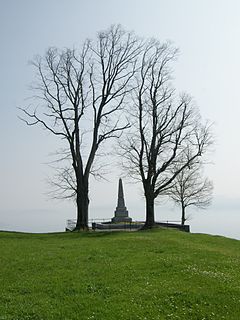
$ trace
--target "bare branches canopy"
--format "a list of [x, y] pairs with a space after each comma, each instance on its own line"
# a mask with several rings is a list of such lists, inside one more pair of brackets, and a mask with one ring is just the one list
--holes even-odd
[[71, 49], [59, 50], [55, 48], [50, 48], [43, 57], [37, 57], [33, 63], [37, 77], [37, 82], [34, 88], [36, 101], [33, 109], [22, 108], [23, 118], [28, 126], [39, 125], [52, 134], [60, 138], [64, 144], [62, 160], [69, 160], [68, 165], [58, 173], [58, 180], [54, 186], [61, 191], [62, 197], [76, 196], [77, 209], [77, 229], [88, 229], [89, 183], [89, 175], [94, 172], [93, 166], [101, 146], [108, 140], [112, 138], [119, 138], [127, 128], [129, 130], [121, 143], [122, 153], [124, 163], [132, 177], [141, 181], [143, 186], [146, 202], [146, 226], [151, 227], [154, 223], [154, 199], [167, 190], [179, 174], [205, 153], [211, 142], [210, 128], [207, 124], [203, 125], [198, 112], [188, 95], [184, 94], [177, 96], [171, 82], [171, 62], [177, 57], [177, 50], [169, 43], [161, 43], [154, 39], [144, 41], [138, 38], [132, 33], [124, 31], [120, 26], [112, 26], [108, 30], [98, 33], [96, 41], [86, 40], [80, 50]]
[[[181, 222], [183, 226], [187, 219], [186, 212], [186, 208], [192, 206], [203, 209], [207, 208], [211, 204], [212, 198], [213, 186], [213, 182], [203, 176], [202, 163], [197, 161], [190, 166], [181, 171], [176, 178], [173, 183], [171, 187], [166, 193], [177, 205], [181, 207]], [[178, 171], [178, 168], [174, 169]]]
[[[132, 33], [126, 32], [119, 26], [113, 26], [109, 29], [99, 33], [95, 42], [89, 40], [84, 43], [80, 51], [67, 49], [61, 51], [55, 48], [50, 48], [43, 57], [37, 57], [32, 64], [35, 68], [38, 80], [34, 88], [35, 93], [38, 103], [38, 107], [30, 110], [26, 108], [21, 109], [23, 113], [23, 118], [27, 125], [40, 125], [45, 129], [66, 142], [67, 148], [66, 154], [71, 160], [75, 183], [73, 183], [69, 168], [64, 170], [62, 178], [65, 187], [61, 190], [76, 194], [77, 212], [77, 229], [84, 229], [88, 227], [88, 209], [89, 199], [88, 195], [89, 183], [89, 177], [99, 146], [108, 139], [120, 136], [123, 130], [129, 127], [129, 123], [122, 119], [122, 113], [127, 97], [132, 89], [132, 79], [136, 72], [137, 58], [141, 49], [141, 43]], [[54, 186], [62, 188], [61, 180]]]
[[143, 186], [146, 203], [146, 227], [151, 227], [154, 223], [154, 199], [167, 190], [179, 174], [205, 153], [209, 146], [212, 142], [210, 128], [209, 124], [202, 124], [199, 113], [187, 93], [177, 97], [171, 83], [171, 62], [176, 58], [177, 50], [168, 43], [161, 44], [157, 41], [153, 40], [146, 44], [145, 48], [142, 55], [140, 65], [140, 71], [137, 76], [134, 92], [132, 96], [131, 120], [133, 124], [131, 131], [121, 144], [124, 166], [128, 168], [130, 176], [141, 181]]

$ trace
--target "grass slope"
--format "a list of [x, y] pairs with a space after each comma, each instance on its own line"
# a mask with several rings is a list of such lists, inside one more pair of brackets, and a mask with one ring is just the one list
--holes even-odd
[[64, 319], [181, 319], [231, 319], [236, 320], [240, 319], [240, 241], [205, 235], [189, 234], [177, 231], [163, 230], [153, 230], [153, 231], [105, 233], [88, 233], [79, 234], [75, 233], [45, 234], [41, 235], [0, 232], [0, 319], [38, 320], [55, 319], [59, 320]]

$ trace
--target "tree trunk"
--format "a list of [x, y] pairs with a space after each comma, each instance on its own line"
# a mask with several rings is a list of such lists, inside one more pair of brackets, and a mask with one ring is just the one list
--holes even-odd
[[76, 200], [77, 208], [77, 221], [75, 230], [88, 230], [88, 214], [89, 206], [88, 187], [88, 183], [84, 183], [83, 186], [78, 186], [77, 191], [77, 196]]
[[146, 194], [145, 192], [146, 204], [146, 219], [144, 227], [145, 229], [149, 229], [153, 227], [155, 223], [154, 214], [154, 196], [152, 194], [148, 193]]
[[182, 210], [182, 215], [181, 220], [181, 224], [184, 225], [186, 220], [185, 215], [185, 208], [184, 203], [181, 204]]

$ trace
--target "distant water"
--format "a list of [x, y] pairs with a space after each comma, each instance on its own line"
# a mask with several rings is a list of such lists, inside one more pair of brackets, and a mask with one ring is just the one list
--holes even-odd
[[[18, 231], [38, 233], [53, 232], [60, 232], [65, 230], [67, 219], [72, 219], [76, 218], [75, 207], [67, 208], [63, 206], [57, 209], [47, 209], [9, 210], [0, 210], [0, 230]], [[240, 240], [240, 206], [238, 206], [238, 202], [231, 202], [231, 205], [216, 202], [207, 210], [189, 210], [190, 220], [186, 222], [190, 227], [192, 233], [204, 233], [216, 235], [220, 235]], [[180, 221], [180, 212], [178, 208], [159, 205], [155, 208], [157, 221]], [[95, 207], [93, 206], [90, 211], [90, 218], [111, 218], [115, 208], [100, 206]], [[134, 204], [128, 205], [129, 215], [135, 220], [144, 220], [144, 205]]]

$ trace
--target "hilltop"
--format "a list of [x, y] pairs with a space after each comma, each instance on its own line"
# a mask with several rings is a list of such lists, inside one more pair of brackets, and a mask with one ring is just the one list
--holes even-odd
[[1, 283], [0, 298], [0, 319], [29, 319], [34, 320], [59, 319], [150, 319], [219, 319], [236, 320], [240, 318], [239, 304], [240, 300], [240, 241], [217, 236], [198, 234], [192, 234], [170, 230], [153, 230], [151, 231], [100, 233], [75, 233], [31, 234], [0, 232], [1, 257], [0, 262], [0, 279]]

